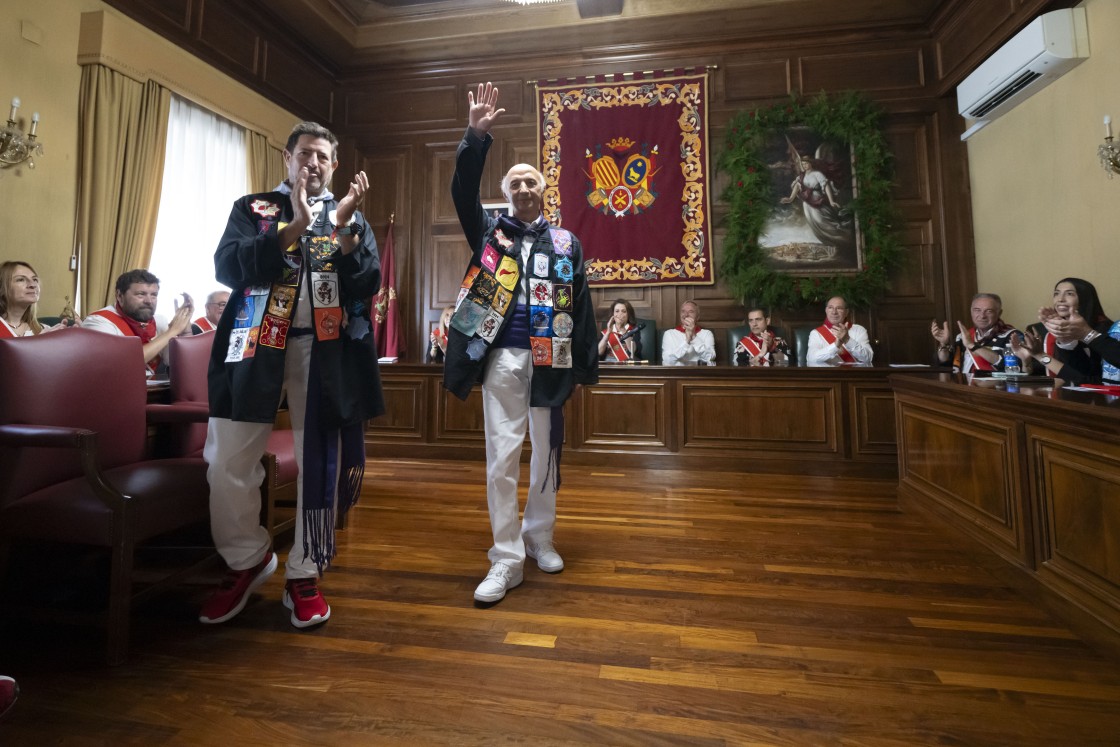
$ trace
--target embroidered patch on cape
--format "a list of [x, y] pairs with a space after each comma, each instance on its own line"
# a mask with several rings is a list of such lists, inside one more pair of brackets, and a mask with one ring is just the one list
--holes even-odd
[[552, 284], [549, 280], [529, 279], [529, 300], [532, 305], [541, 306], [552, 306], [553, 301], [552, 292]]
[[291, 316], [296, 295], [296, 289], [292, 286], [277, 284], [274, 287], [268, 301], [268, 313], [275, 316], [288, 320]]
[[568, 258], [557, 257], [555, 261], [555, 266], [554, 268], [556, 277], [560, 282], [569, 283], [573, 281], [573, 269], [572, 260]]
[[264, 299], [259, 296], [249, 296], [243, 298], [240, 306], [234, 318], [233, 326], [235, 329], [251, 327], [258, 301], [260, 301], [262, 308]]
[[573, 289], [571, 284], [555, 284], [553, 287], [553, 305], [558, 310], [571, 310], [573, 303]]
[[456, 301], [454, 305], [457, 311], [462, 302], [469, 294], [469, 288], [464, 287], [460, 289]]
[[466, 352], [471, 361], [476, 361], [481, 360], [487, 349], [487, 343], [481, 338], [476, 337], [469, 342], [466, 349]]
[[284, 348], [286, 344], [286, 338], [288, 330], [290, 326], [290, 321], [278, 318], [271, 315], [265, 315], [261, 327], [258, 344], [268, 347], [277, 348]]
[[263, 199], [259, 199], [253, 201], [250, 205], [250, 209], [255, 213], [265, 218], [270, 218], [274, 217], [280, 213], [280, 208], [278, 204]]
[[338, 307], [318, 308], [313, 309], [314, 324], [317, 339], [321, 341], [326, 340], [334, 340], [339, 338], [343, 316], [342, 309]]
[[468, 336], [472, 336], [488, 311], [488, 307], [480, 305], [473, 297], [468, 297], [454, 314], [451, 321], [452, 326]]
[[244, 352], [242, 357], [246, 359], [254, 357], [257, 347], [260, 329], [258, 325], [249, 329], [245, 342]]
[[554, 314], [552, 328], [556, 336], [565, 338], [570, 337], [574, 327], [574, 322], [570, 314], [563, 312], [559, 312]]
[[533, 365], [538, 366], [548, 366], [552, 364], [553, 346], [553, 342], [552, 338], [546, 337], [530, 337], [533, 361]]
[[498, 263], [503, 255], [490, 245], [486, 245], [483, 250], [481, 258], [482, 265], [492, 272], [496, 271]]
[[461, 288], [468, 288], [472, 285], [475, 278], [480, 271], [480, 267], [471, 265], [469, 268], [461, 284]]
[[492, 343], [500, 329], [503, 317], [491, 308], [476, 330], [478, 335], [488, 343]]
[[551, 337], [552, 309], [548, 307], [530, 306], [530, 334], [534, 336]]
[[340, 307], [339, 294], [339, 283], [338, 274], [333, 272], [311, 272], [311, 289], [313, 308]]
[[519, 278], [519, 273], [517, 263], [513, 258], [504, 255], [495, 274], [498, 281], [502, 286], [511, 291], [517, 286]]
[[513, 245], [513, 240], [507, 237], [501, 229], [496, 229], [494, 233], [494, 238], [502, 248], [507, 248], [507, 249]]
[[548, 255], [544, 253], [537, 253], [533, 255], [533, 273], [536, 277], [543, 278], [548, 278]]
[[553, 338], [552, 342], [553, 346], [552, 360], [551, 365], [555, 368], [572, 368], [573, 362], [571, 352], [571, 344], [572, 340], [569, 338]]
[[572, 235], [568, 230], [557, 228], [549, 228], [555, 253], [564, 256], [570, 256], [572, 252]]
[[244, 350], [246, 341], [248, 337], [248, 329], [233, 329], [230, 334], [225, 361], [228, 363], [241, 361], [244, 356]]
[[330, 236], [311, 236], [308, 248], [309, 256], [319, 261], [324, 261], [331, 257], [335, 250], [335, 245]]
[[471, 290], [472, 295], [477, 296], [484, 304], [489, 305], [498, 286], [497, 282], [493, 275], [487, 272], [480, 272], [476, 278]]
[[261, 235], [267, 234], [272, 227], [275, 223], [275, 221], [264, 220], [260, 220], [258, 223], [258, 234]]
[[504, 316], [508, 307], [512, 300], [513, 296], [511, 292], [502, 287], [498, 287], [495, 292], [492, 302], [492, 308], [501, 315]]

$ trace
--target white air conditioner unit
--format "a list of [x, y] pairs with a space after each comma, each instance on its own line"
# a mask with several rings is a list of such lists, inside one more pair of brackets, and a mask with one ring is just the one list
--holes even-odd
[[1053, 11], [1039, 16], [981, 64], [957, 87], [958, 109], [971, 126], [960, 138], [965, 140], [981, 128], [1052, 82], [1088, 57], [1088, 38], [1084, 8], [1078, 7]]

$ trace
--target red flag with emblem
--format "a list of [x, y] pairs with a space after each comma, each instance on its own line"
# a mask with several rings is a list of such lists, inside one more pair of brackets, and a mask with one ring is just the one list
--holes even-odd
[[404, 354], [404, 347], [395, 278], [393, 230], [394, 216], [390, 218], [385, 241], [380, 248], [381, 286], [373, 301], [372, 311], [378, 355], [381, 358], [398, 358]]

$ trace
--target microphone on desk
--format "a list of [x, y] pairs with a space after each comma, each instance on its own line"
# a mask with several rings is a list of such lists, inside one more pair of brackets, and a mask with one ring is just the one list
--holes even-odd
[[645, 328], [646, 324], [644, 323], [640, 323], [630, 330], [624, 333], [623, 335], [619, 337], [619, 342], [624, 342], [634, 336], [638, 334], [641, 330]]

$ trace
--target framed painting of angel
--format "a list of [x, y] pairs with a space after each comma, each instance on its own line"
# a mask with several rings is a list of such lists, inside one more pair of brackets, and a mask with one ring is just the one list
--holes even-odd
[[771, 176], [771, 210], [757, 241], [772, 269], [801, 275], [821, 273], [840, 274], [859, 271], [862, 266], [862, 250], [859, 226], [850, 204], [858, 189], [853, 176], [851, 144], [824, 140], [807, 127], [790, 127], [766, 143], [762, 152]]

